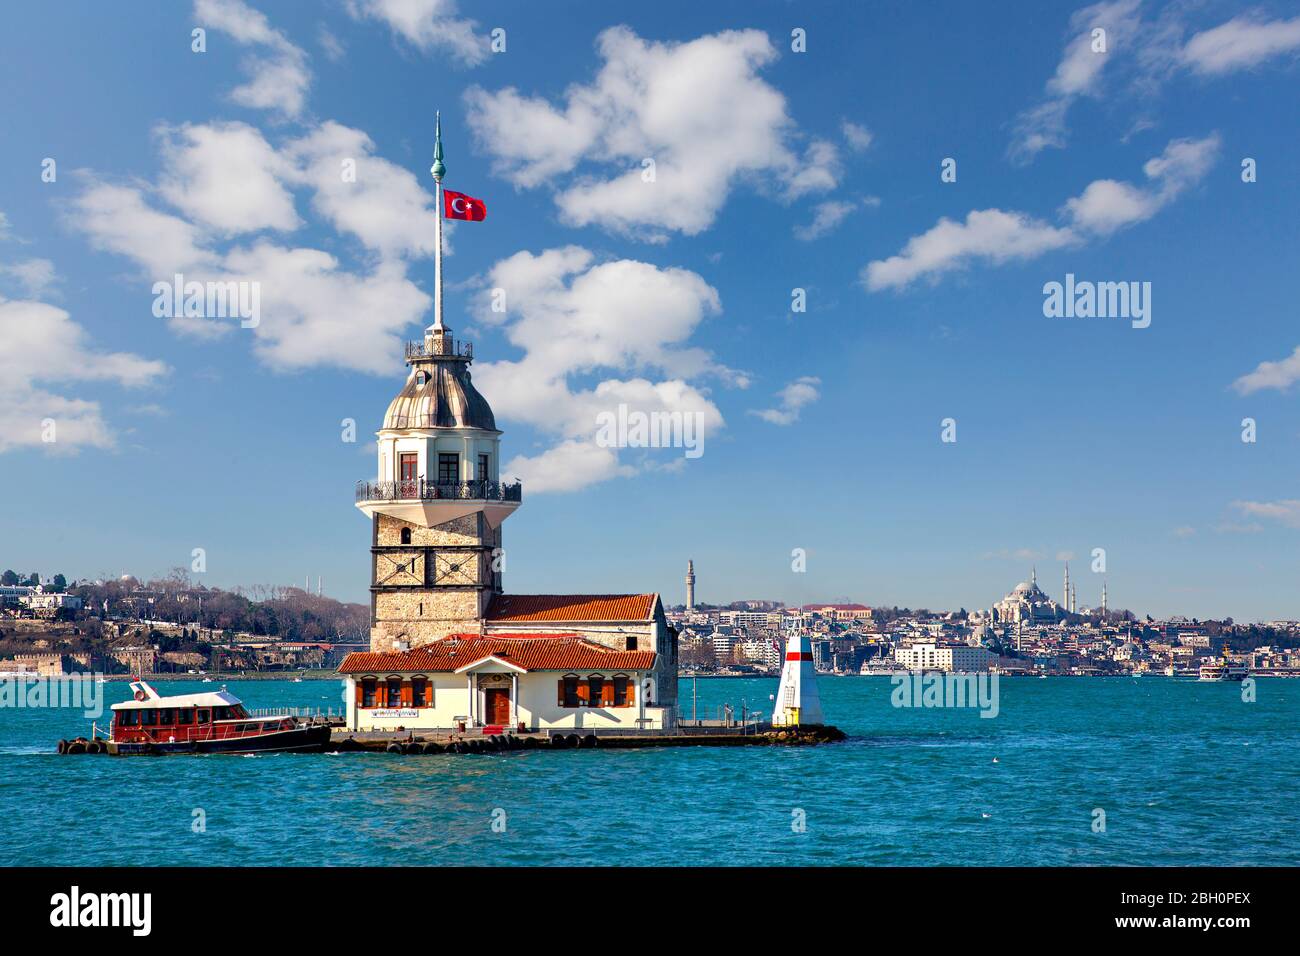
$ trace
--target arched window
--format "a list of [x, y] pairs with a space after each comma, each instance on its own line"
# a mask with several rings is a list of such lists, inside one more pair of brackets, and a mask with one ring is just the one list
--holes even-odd
[[632, 704], [630, 691], [633, 686], [627, 674], [616, 674], [612, 680], [612, 692], [613, 700], [612, 707], [626, 707]]
[[377, 682], [374, 677], [367, 677], [362, 679], [361, 684], [361, 706], [365, 708], [374, 708], [376, 705], [376, 694]]
[[403, 682], [401, 676], [391, 676], [387, 678], [386, 699], [386, 706], [390, 708], [396, 708], [402, 706], [402, 688]]
[[575, 708], [580, 706], [579, 689], [580, 680], [576, 674], [569, 674], [561, 678], [558, 683], [558, 706], [566, 708]]
[[588, 676], [587, 685], [588, 690], [586, 704], [590, 707], [600, 707], [606, 704], [605, 698], [608, 691], [611, 696], [609, 703], [612, 703], [612, 687], [601, 674], [593, 674]]
[[407, 545], [411, 543], [412, 537], [412, 532], [410, 527], [402, 527], [400, 535], [401, 544]]
[[428, 678], [423, 675], [411, 677], [411, 706], [418, 708], [426, 707], [431, 705], [429, 698], [429, 685]]

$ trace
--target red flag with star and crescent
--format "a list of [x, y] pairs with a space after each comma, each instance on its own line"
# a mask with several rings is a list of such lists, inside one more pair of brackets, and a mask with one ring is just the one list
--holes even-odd
[[483, 221], [486, 217], [486, 205], [482, 200], [457, 192], [443, 189], [444, 217], [448, 219], [471, 221]]

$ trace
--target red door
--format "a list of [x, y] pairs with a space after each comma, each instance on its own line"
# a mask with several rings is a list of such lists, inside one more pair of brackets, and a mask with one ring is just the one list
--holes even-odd
[[505, 688], [489, 688], [484, 690], [485, 698], [485, 708], [489, 724], [504, 726], [510, 723], [510, 697], [509, 690]]

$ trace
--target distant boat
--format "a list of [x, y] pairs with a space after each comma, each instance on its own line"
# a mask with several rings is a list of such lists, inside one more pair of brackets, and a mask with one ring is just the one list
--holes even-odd
[[1248, 668], [1243, 665], [1235, 664], [1219, 661], [1207, 661], [1200, 666], [1199, 675], [1199, 680], [1208, 682], [1229, 681], [1243, 681], [1248, 675]]

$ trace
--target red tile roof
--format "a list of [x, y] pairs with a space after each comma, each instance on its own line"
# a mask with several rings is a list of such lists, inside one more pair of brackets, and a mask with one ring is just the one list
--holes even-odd
[[569, 622], [650, 621], [658, 595], [653, 593], [625, 595], [497, 595], [493, 597], [486, 616], [489, 621], [538, 621]]
[[526, 635], [513, 634], [486, 638], [470, 635], [455, 635], [407, 651], [387, 653], [356, 652], [348, 654], [338, 670], [342, 674], [401, 672], [438, 672], [449, 673], [494, 656], [525, 670], [562, 670], [642, 671], [653, 669], [656, 655], [654, 651], [617, 651], [571, 634], [548, 634]]

